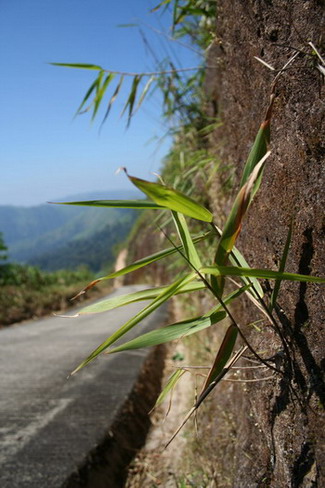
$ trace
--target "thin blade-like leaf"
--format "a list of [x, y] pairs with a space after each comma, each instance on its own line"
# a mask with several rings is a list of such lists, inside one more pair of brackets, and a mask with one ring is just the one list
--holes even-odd
[[158, 406], [163, 403], [165, 399], [168, 394], [175, 386], [180, 379], [186, 371], [181, 369], [177, 369], [170, 377], [167, 382], [157, 399], [154, 408]]
[[[264, 166], [266, 160], [270, 154], [269, 151], [254, 168], [246, 183], [244, 185], [240, 190], [236, 198], [230, 213], [228, 217], [218, 244], [214, 260], [216, 264], [221, 266], [225, 264], [232, 250], [242, 228], [242, 223], [252, 199], [252, 189]], [[224, 286], [224, 280], [222, 276], [217, 279], [212, 279], [211, 283], [212, 285], [220, 296], [222, 295]]]
[[115, 101], [119, 93], [124, 80], [124, 76], [122, 75], [121, 74], [120, 79], [118, 85], [117, 85], [115, 90], [109, 101], [107, 109], [101, 124], [101, 126], [105, 123], [106, 119], [107, 119], [113, 104]]
[[213, 218], [212, 214], [205, 208], [190, 198], [178, 191], [156, 183], [150, 182], [128, 175], [131, 182], [157, 204], [174, 211], [182, 213], [193, 218], [207, 222], [211, 222]]
[[198, 332], [222, 320], [226, 317], [226, 312], [219, 311], [209, 316], [203, 316], [169, 325], [165, 327], [149, 332], [108, 351], [108, 353], [114, 353], [122, 351], [154, 346], [175, 340]]
[[215, 276], [240, 276], [253, 277], [261, 279], [281, 280], [296, 281], [304, 282], [325, 283], [325, 277], [318, 277], [314, 276], [283, 272], [280, 272], [267, 269], [247, 268], [224, 266], [212, 266], [210, 267], [205, 267], [201, 269], [201, 273], [208, 274]]
[[114, 78], [116, 74], [109, 73], [106, 77], [102, 85], [98, 87], [97, 93], [94, 102], [94, 108], [92, 116], [93, 121], [96, 116], [97, 112], [102, 101], [108, 86]]
[[64, 67], [71, 68], [83, 69], [90, 70], [103, 70], [103, 68], [101, 66], [92, 64], [78, 63], [59, 63], [53, 62], [55, 63], [50, 63], [51, 65]]
[[[272, 109], [274, 101], [274, 96], [272, 96], [267, 111], [265, 118], [261, 125], [247, 160], [244, 168], [240, 185], [242, 187], [248, 180], [255, 167], [259, 162], [263, 158], [267, 152], [270, 141], [270, 125], [272, 113]], [[259, 188], [261, 182], [262, 174], [261, 173], [255, 183], [252, 193], [252, 199]]]
[[[151, 300], [157, 298], [158, 295], [165, 291], [167, 287], [158, 287], [150, 289], [135, 292], [130, 294], [120, 295], [116, 297], [105, 299], [99, 302], [88, 306], [80, 310], [77, 315], [100, 313], [104, 312], [136, 302], [146, 300]], [[203, 290], [205, 287], [204, 283], [200, 281], [196, 282], [189, 283], [178, 291], [176, 294], [184, 293], [188, 293], [196, 291]]]
[[76, 115], [80, 114], [81, 110], [84, 106], [87, 101], [94, 90], [97, 89], [99, 82], [99, 77], [97, 77], [88, 90], [84, 98], [81, 103], [76, 112]]
[[206, 390], [213, 381], [214, 381], [224, 368], [232, 353], [234, 348], [238, 333], [238, 331], [235, 325], [231, 324], [228, 328], [225, 335], [217, 354], [213, 365], [210, 370], [207, 378], [203, 387], [201, 395], [203, 395]]
[[137, 89], [140, 82], [142, 78], [142, 76], [138, 75], [136, 75], [133, 80], [131, 88], [131, 91], [122, 111], [121, 115], [122, 117], [128, 107], [128, 119], [127, 126], [129, 126], [133, 112], [133, 108], [135, 101], [137, 93]]
[[175, 212], [172, 212], [173, 218], [175, 224], [186, 256], [194, 269], [198, 270], [202, 266], [197, 252], [191, 236], [187, 225], [186, 220], [183, 214]]
[[61, 205], [89, 206], [100, 207], [117, 208], [140, 209], [138, 210], [147, 209], [164, 209], [164, 207], [153, 202], [149, 202], [144, 200], [95, 200], [91, 201], [87, 201], [65, 202], [48, 202], [53, 203]]
[[[287, 236], [282, 256], [279, 267], [279, 272], [282, 273], [284, 272], [288, 254], [290, 246], [292, 236], [293, 224], [292, 220], [289, 226], [289, 227]], [[276, 280], [270, 301], [270, 311], [272, 312], [273, 309], [276, 303], [281, 284], [281, 280], [279, 279], [280, 280]]]
[[188, 275], [179, 279], [168, 287], [154, 300], [137, 314], [128, 321], [108, 338], [89, 355], [71, 374], [74, 374], [92, 361], [100, 354], [141, 321], [174, 295], [184, 286], [195, 279], [195, 272]]
[[[97, 279], [88, 284], [85, 288], [78, 293], [73, 299], [75, 299], [102, 281], [119, 277], [139, 269], [150, 264], [182, 250], [184, 248], [181, 246], [177, 247], [172, 247], [151, 255], [136, 261], [119, 270]], [[210, 235], [209, 231], [208, 233], [202, 235], [196, 236], [193, 240], [194, 243], [201, 242], [199, 241], [206, 239]]]
[[155, 77], [153, 76], [149, 78], [149, 79], [145, 85], [145, 86], [139, 98], [139, 100], [137, 104], [136, 110], [138, 110], [141, 106], [146, 96], [147, 95], [151, 85], [152, 85], [153, 81], [155, 81]]

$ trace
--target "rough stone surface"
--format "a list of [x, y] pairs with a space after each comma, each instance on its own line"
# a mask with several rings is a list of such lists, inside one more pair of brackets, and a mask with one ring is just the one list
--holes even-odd
[[[236, 192], [243, 166], [268, 104], [270, 87], [274, 74], [253, 58], [257, 56], [278, 69], [282, 67], [297, 48], [307, 53], [299, 55], [292, 67], [279, 80], [271, 128], [271, 144], [272, 154], [266, 166], [263, 183], [246, 220], [238, 244], [251, 266], [278, 269], [291, 218], [295, 219], [293, 237], [286, 270], [306, 274], [324, 275], [324, 169], [325, 146], [324, 133], [324, 84], [308, 45], [310, 39], [324, 54], [324, 2], [311, 0], [290, 2], [283, 0], [235, 0], [231, 2], [220, 0], [218, 4], [217, 27], [218, 42], [209, 51], [209, 64], [217, 67], [209, 72], [207, 87], [213, 98], [211, 108], [217, 107], [223, 123], [213, 136], [212, 146], [224, 165], [234, 165], [236, 183], [226, 203], [225, 211]], [[231, 486], [245, 488], [262, 487], [283, 488], [325, 486], [324, 413], [324, 378], [322, 372], [324, 365], [324, 287], [317, 284], [283, 284], [278, 300], [284, 312], [279, 314], [279, 322], [289, 347], [293, 370], [287, 360], [278, 363], [284, 373], [284, 377], [277, 376], [269, 382], [253, 383], [248, 387], [229, 387], [230, 405], [226, 394], [222, 395], [235, 420], [235, 441], [228, 459], [233, 456], [232, 469], [224, 467], [227, 476], [232, 478]], [[270, 356], [277, 355], [281, 358], [283, 347], [277, 335], [270, 328], [262, 334], [247, 329], [246, 333], [254, 347]], [[239, 323], [244, 324], [257, 318], [250, 303], [245, 303], [237, 313]], [[210, 205], [215, 210], [219, 209], [220, 179], [216, 180], [210, 192]]]

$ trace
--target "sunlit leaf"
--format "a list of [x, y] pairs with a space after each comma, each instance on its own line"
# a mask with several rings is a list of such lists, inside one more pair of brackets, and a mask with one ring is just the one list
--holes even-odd
[[245, 268], [225, 266], [212, 266], [208, 267], [205, 267], [200, 270], [202, 273], [209, 274], [215, 276], [240, 276], [253, 277], [261, 279], [282, 280], [305, 282], [325, 283], [325, 277], [318, 277], [314, 276], [283, 272], [268, 270], [270, 269]]
[[[148, 289], [132, 293], [109, 298], [105, 299], [81, 309], [78, 313], [78, 315], [98, 313], [104, 312], [136, 302], [146, 300], [152, 300], [156, 298], [160, 294], [165, 291], [167, 287], [155, 287], [157, 288]], [[205, 289], [204, 283], [200, 281], [196, 282], [189, 283], [178, 291], [177, 290], [176, 294], [188, 293]]]
[[94, 90], [96, 90], [100, 81], [99, 78], [100, 77], [97, 77], [88, 90], [85, 96], [77, 110], [76, 115], [80, 113], [85, 104]]
[[115, 208], [141, 209], [163, 209], [164, 207], [155, 203], [144, 200], [95, 200], [91, 201], [87, 201], [65, 202], [48, 202], [63, 205], [86, 206], [102, 207]]
[[92, 361], [100, 354], [136, 325], [179, 291], [184, 286], [195, 279], [195, 272], [179, 279], [166, 288], [160, 295], [147, 306], [129, 320], [108, 338], [89, 355], [71, 374], [74, 374]]
[[157, 204], [183, 214], [202, 221], [211, 222], [213, 218], [212, 214], [205, 208], [190, 198], [178, 191], [156, 183], [150, 182], [128, 175], [131, 182]]
[[175, 212], [172, 212], [174, 221], [184, 250], [185, 254], [193, 268], [197, 270], [201, 268], [201, 263], [193, 241], [191, 236], [187, 225], [186, 220], [183, 214]]
[[119, 93], [124, 80], [124, 76], [122, 74], [120, 77], [119, 83], [118, 83], [114, 92], [112, 96], [109, 101], [107, 109], [102, 122], [101, 125], [102, 126], [105, 122], [109, 114], [113, 104], [115, 101]]
[[138, 110], [142, 104], [152, 84], [155, 80], [155, 76], [151, 76], [145, 85], [143, 90], [140, 96], [138, 101], [136, 110]]
[[92, 70], [103, 70], [103, 68], [101, 66], [92, 64], [78, 63], [50, 63], [51, 65], [64, 67], [81, 69]]
[[169, 325], [159, 329], [151, 331], [123, 344], [108, 351], [109, 353], [113, 353], [128, 350], [154, 346], [175, 340], [198, 332], [224, 319], [227, 316], [225, 312], [220, 311], [208, 316], [203, 316]]
[[[235, 200], [226, 222], [218, 244], [214, 260], [216, 264], [221, 266], [225, 264], [232, 250], [242, 228], [242, 223], [252, 198], [252, 189], [264, 166], [266, 160], [270, 153], [269, 151], [255, 167], [244, 185], [240, 190]], [[220, 296], [222, 295], [224, 284], [224, 280], [222, 276], [218, 279], [213, 279], [211, 283]]]
[[114, 78], [116, 74], [109, 73], [106, 77], [102, 85], [98, 87], [96, 95], [94, 102], [94, 108], [92, 117], [92, 121], [96, 116], [97, 112], [105, 94], [106, 90], [110, 83]]
[[131, 91], [122, 111], [121, 115], [122, 117], [125, 112], [127, 108], [128, 110], [128, 120], [127, 125], [129, 126], [133, 112], [133, 109], [137, 93], [137, 89], [142, 77], [141, 75], [137, 75], [135, 76], [134, 76], [131, 88]]

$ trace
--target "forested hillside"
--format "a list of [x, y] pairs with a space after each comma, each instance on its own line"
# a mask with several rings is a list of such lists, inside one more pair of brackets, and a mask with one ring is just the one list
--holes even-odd
[[[10, 261], [40, 266], [43, 270], [74, 269], [80, 265], [85, 265], [95, 272], [112, 263], [114, 259], [113, 249], [115, 245], [124, 240], [132, 224], [133, 216], [132, 210], [124, 209], [97, 209], [84, 207], [47, 204], [33, 207], [0, 206], [0, 228], [7, 246]], [[115, 198], [124, 192], [111, 192], [106, 193], [78, 195], [67, 198], [67, 201], [95, 198]], [[124, 193], [125, 198], [137, 196], [136, 192]]]

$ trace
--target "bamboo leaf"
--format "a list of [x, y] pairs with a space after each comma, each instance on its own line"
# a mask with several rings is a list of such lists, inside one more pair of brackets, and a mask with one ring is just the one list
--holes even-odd
[[[252, 277], [248, 279], [245, 277], [241, 277], [243, 283], [248, 284], [252, 284], [254, 287], [250, 287], [249, 291], [256, 299], [263, 298], [264, 294], [263, 290], [259, 282], [256, 278]], [[248, 264], [244, 257], [236, 247], [234, 246], [229, 256], [229, 260], [231, 264], [245, 268], [249, 268]]]
[[102, 85], [103, 86], [98, 86], [97, 93], [94, 102], [94, 108], [92, 118], [93, 121], [96, 116], [97, 112], [105, 94], [107, 88], [111, 81], [114, 79], [115, 75], [111, 73], [109, 73], [106, 77]]
[[225, 335], [221, 345], [216, 356], [214, 363], [210, 370], [207, 378], [204, 385], [200, 396], [204, 394], [206, 390], [209, 386], [219, 375], [222, 371], [229, 359], [232, 353], [237, 339], [238, 331], [235, 325], [231, 324], [228, 328]]
[[325, 283], [325, 277], [319, 277], [307, 275], [304, 275], [293, 273], [274, 271], [267, 269], [251, 268], [247, 268], [224, 266], [218, 266], [213, 266], [201, 268], [201, 273], [209, 274], [215, 276], [240, 276], [253, 277], [261, 279], [282, 280], [305, 282], [321, 283]]
[[150, 12], [154, 12], [158, 10], [163, 6], [167, 6], [171, 1], [172, 0], [164, 0], [162, 1], [155, 7], [150, 10]]
[[[229, 255], [232, 250], [241, 230], [242, 223], [252, 198], [252, 189], [264, 166], [266, 159], [269, 157], [270, 153], [269, 151], [254, 168], [247, 181], [240, 190], [236, 198], [230, 213], [228, 217], [218, 244], [214, 260], [217, 265], [225, 265]], [[211, 284], [220, 295], [222, 295], [224, 284], [224, 280], [222, 276], [217, 279], [212, 279]]]
[[128, 107], [128, 119], [127, 126], [129, 126], [133, 112], [133, 107], [135, 102], [137, 91], [138, 86], [143, 76], [139, 75], [135, 75], [133, 80], [131, 88], [131, 91], [128, 98], [122, 111], [121, 115], [122, 117]]
[[154, 346], [175, 340], [198, 332], [222, 320], [226, 317], [226, 312], [221, 311], [212, 314], [209, 316], [203, 316], [169, 325], [165, 327], [149, 332], [108, 351], [109, 354], [127, 350], [136, 349]]
[[[127, 274], [150, 264], [164, 258], [177, 252], [184, 247], [180, 246], [178, 247], [172, 247], [151, 255], [136, 261], [125, 267], [119, 270], [97, 279], [88, 284], [85, 288], [78, 293], [73, 299], [75, 299], [87, 291], [100, 282], [106, 280], [115, 278]], [[207, 238], [210, 234], [209, 232], [198, 236], [193, 239], [194, 243], [198, 242]]]
[[[280, 263], [279, 270], [280, 274], [284, 272], [288, 254], [290, 246], [292, 235], [293, 227], [293, 223], [291, 220], [289, 227], [284, 249]], [[271, 313], [276, 303], [280, 288], [281, 284], [281, 279], [277, 279], [275, 283], [273, 291], [271, 295], [270, 304], [270, 311]]]
[[[272, 95], [267, 111], [265, 118], [261, 125], [245, 165], [240, 185], [241, 187], [244, 186], [255, 167], [264, 156], [267, 152], [270, 141], [270, 125], [272, 113], [272, 109], [274, 98]], [[253, 198], [259, 187], [261, 182], [262, 172], [255, 183], [253, 191], [252, 198]]]
[[213, 218], [212, 214], [205, 208], [190, 198], [178, 191], [156, 183], [150, 182], [128, 175], [128, 177], [133, 184], [147, 195], [152, 200], [159, 205], [174, 211], [182, 213], [193, 218], [207, 222], [211, 222]]
[[171, 390], [173, 390], [177, 383], [186, 371], [181, 369], [177, 369], [170, 377], [167, 382], [157, 399], [154, 408], [158, 406], [163, 403], [166, 397]]
[[92, 93], [97, 87], [99, 83], [99, 78], [97, 77], [88, 90], [84, 98], [81, 103], [76, 112], [76, 115], [80, 114], [81, 110], [89, 98]]
[[53, 203], [61, 205], [87, 206], [101, 207], [116, 208], [125, 208], [142, 210], [143, 209], [164, 209], [164, 207], [155, 203], [144, 200], [95, 200], [91, 201], [87, 201], [65, 202], [48, 202]]
[[70, 68], [84, 69], [89, 70], [102, 70], [103, 72], [103, 68], [101, 66], [92, 64], [78, 63], [58, 63], [52, 62], [54, 63], [49, 63], [54, 66], [58, 66]]
[[176, 226], [185, 254], [190, 262], [194, 269], [198, 270], [201, 266], [201, 263], [193, 241], [191, 236], [187, 225], [186, 220], [183, 214], [175, 212], [172, 212], [174, 222]]
[[[130, 294], [120, 295], [116, 297], [109, 298], [88, 306], [82, 309], [78, 313], [78, 315], [100, 313], [104, 312], [136, 302], [144, 300], [151, 300], [157, 298], [158, 295], [165, 291], [167, 287], [158, 287], [150, 289], [135, 292]], [[205, 289], [204, 283], [200, 281], [194, 281], [196, 282], [189, 283], [178, 291], [176, 294], [184, 293], [188, 293]]]
[[168, 287], [154, 300], [147, 306], [129, 320], [121, 327], [94, 350], [71, 374], [74, 374], [92, 361], [100, 354], [130, 330], [142, 320], [149, 315], [161, 305], [174, 295], [183, 287], [190, 282], [194, 280], [195, 276], [195, 272], [179, 279]]
[[[251, 277], [248, 279], [245, 277], [241, 277], [241, 281], [245, 284], [252, 284], [252, 287], [250, 287], [249, 291], [256, 299], [263, 298], [264, 294], [263, 290], [259, 282], [256, 278]], [[241, 252], [234, 246], [229, 256], [229, 260], [233, 265], [245, 268], [249, 268], [248, 264]], [[222, 234], [222, 230], [215, 225], [214, 226], [215, 230], [220, 237]]]
[[105, 122], [109, 114], [113, 104], [115, 101], [119, 93], [124, 80], [124, 76], [122, 74], [120, 77], [119, 83], [118, 83], [114, 92], [112, 96], [109, 101], [107, 109], [102, 122], [101, 125], [102, 126]]
[[139, 100], [137, 104], [136, 110], [138, 110], [142, 104], [149, 90], [151, 85], [152, 85], [153, 81], [155, 81], [155, 77], [153, 76], [151, 76], [147, 82], [139, 98]]

